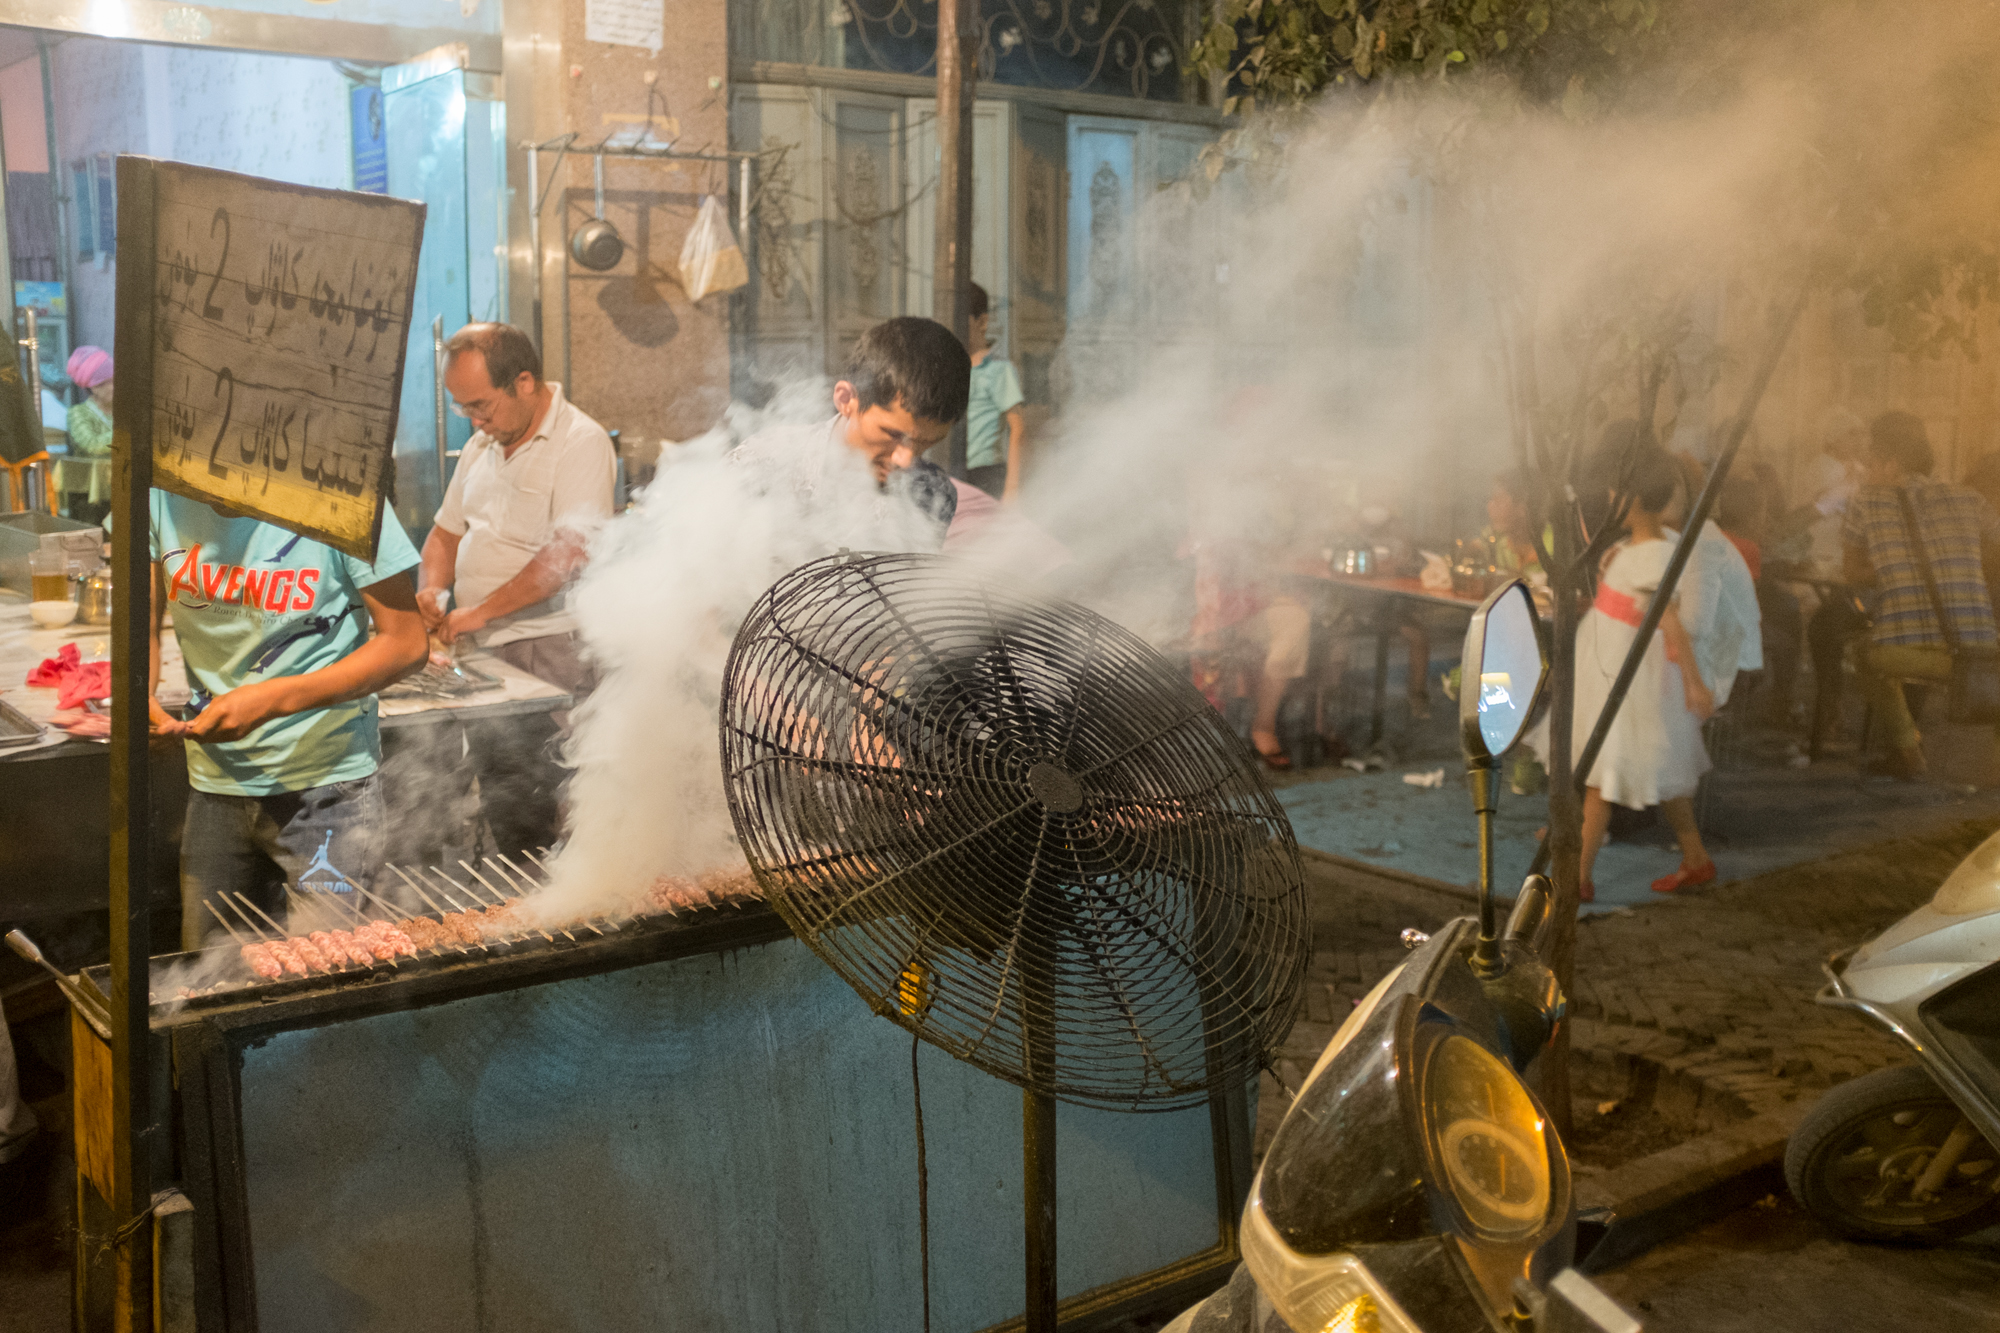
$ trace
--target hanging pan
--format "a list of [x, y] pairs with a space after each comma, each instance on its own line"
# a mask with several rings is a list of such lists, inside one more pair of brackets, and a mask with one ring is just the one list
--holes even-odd
[[574, 232], [570, 240], [571, 254], [576, 263], [589, 270], [601, 272], [614, 268], [622, 259], [625, 244], [614, 225], [604, 217], [604, 155], [600, 152], [594, 156], [595, 196], [595, 211], [593, 217]]

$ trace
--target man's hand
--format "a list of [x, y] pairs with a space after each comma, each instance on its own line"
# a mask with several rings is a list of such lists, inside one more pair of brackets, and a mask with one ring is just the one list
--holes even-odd
[[476, 633], [487, 626], [489, 618], [480, 606], [452, 611], [435, 633], [447, 645], [455, 644], [459, 636]]
[[168, 713], [157, 699], [149, 696], [148, 705], [149, 734], [155, 737], [180, 737], [187, 734], [188, 724]]
[[284, 697], [296, 678], [280, 678], [245, 685], [217, 697], [191, 722], [183, 724], [185, 737], [200, 743], [218, 743], [242, 739], [266, 721], [293, 710], [286, 707]]
[[444, 588], [428, 588], [417, 594], [417, 607], [425, 629], [429, 633], [435, 634], [441, 630], [449, 614], [448, 609], [449, 590]]

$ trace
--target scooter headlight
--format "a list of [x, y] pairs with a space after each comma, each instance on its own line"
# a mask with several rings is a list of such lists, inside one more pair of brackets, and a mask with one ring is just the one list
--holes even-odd
[[1347, 1252], [1308, 1256], [1291, 1251], [1257, 1207], [1247, 1209], [1241, 1243], [1244, 1262], [1279, 1315], [1297, 1333], [1423, 1333], [1369, 1271], [1357, 1255]]

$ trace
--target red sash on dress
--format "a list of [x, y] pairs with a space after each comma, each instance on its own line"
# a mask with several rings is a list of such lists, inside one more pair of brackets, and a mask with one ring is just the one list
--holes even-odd
[[1635, 598], [1614, 589], [1605, 583], [1600, 583], [1593, 605], [1596, 610], [1611, 618], [1636, 629], [1642, 624], [1644, 608]]

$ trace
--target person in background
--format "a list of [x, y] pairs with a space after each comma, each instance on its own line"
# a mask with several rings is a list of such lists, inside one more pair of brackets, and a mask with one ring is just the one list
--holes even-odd
[[[102, 459], [110, 457], [112, 446], [113, 358], [101, 347], [86, 344], [74, 349], [65, 366], [69, 380], [88, 396], [67, 410], [66, 422], [70, 456], [79, 459]], [[75, 469], [65, 466], [59, 481], [71, 516], [79, 521], [100, 523], [109, 510], [109, 468], [87, 464]]]
[[[2000, 515], [1976, 490], [1931, 479], [1934, 457], [1922, 420], [1907, 412], [1890, 410], [1870, 423], [1862, 486], [1847, 504], [1845, 564], [1849, 583], [1873, 587], [1872, 637], [1863, 657], [1864, 682], [1876, 720], [1888, 730], [1892, 752], [1876, 770], [1907, 779], [1920, 778], [1926, 770], [1920, 735], [1901, 687], [1906, 680], [1945, 682], [1952, 674], [1952, 651], [1933, 604], [1918, 552], [1919, 543], [1958, 643], [1986, 647], [1996, 643], [1995, 621], [1984, 573], [1984, 564], [2000, 547]], [[1912, 535], [1905, 502], [1918, 530]]]
[[[585, 565], [587, 538], [613, 514], [616, 459], [607, 430], [567, 400], [560, 384], [543, 379], [540, 355], [525, 332], [507, 324], [477, 323], [463, 327], [446, 342], [445, 386], [456, 407], [474, 426], [424, 546], [419, 604], [427, 632], [446, 646], [475, 643], [498, 658], [565, 691], [580, 705], [595, 685], [564, 590]], [[510, 855], [550, 843], [560, 835], [560, 790], [564, 774], [554, 747], [569, 728], [570, 714], [565, 711], [464, 724], [466, 764], [458, 767], [462, 788], [478, 777], [480, 806], [498, 851]]]
[[988, 293], [978, 283], [969, 284], [971, 378], [966, 416], [966, 480], [995, 498], [1009, 503], [1018, 496], [1024, 461], [1024, 421], [1020, 406], [1025, 398], [1014, 363], [993, 354], [989, 344], [990, 307]]
[[[2000, 512], [2000, 452], [1993, 452], [1984, 455], [1975, 461], [1962, 480], [1963, 485], [1981, 495], [1996, 512]], [[2000, 597], [2000, 550], [1984, 555], [1983, 570], [1990, 598]], [[2000, 611], [1996, 611], [1996, 621], [2000, 621]]]
[[378, 777], [380, 746], [374, 694], [422, 665], [426, 641], [411, 575], [419, 559], [392, 508], [384, 503], [376, 557], [368, 562], [271, 524], [156, 489], [151, 496], [152, 614], [150, 620], [151, 688], [159, 688], [162, 617], [170, 605], [195, 712], [188, 720], [172, 717], [149, 692], [151, 732], [185, 740], [189, 794], [181, 851], [182, 946], [199, 950], [209, 918], [203, 901], [225, 893], [242, 893], [276, 917], [284, 910], [284, 888], [350, 893], [375, 886], [385, 813]]
[[759, 477], [762, 485], [788, 485], [809, 514], [820, 510], [836, 470], [855, 464], [865, 467], [875, 486], [875, 511], [864, 516], [876, 540], [882, 527], [906, 525], [912, 549], [941, 550], [956, 512], [957, 495], [950, 476], [922, 455], [946, 438], [967, 407], [972, 364], [964, 347], [946, 326], [929, 319], [905, 315], [873, 326], [858, 339], [843, 377], [833, 385], [831, 421], [769, 427], [748, 438], [729, 455], [732, 462]]
[[1854, 592], [1844, 581], [1844, 513], [1863, 476], [1862, 454], [1869, 432], [1857, 416], [1837, 407], [1828, 414], [1822, 426], [1822, 451], [1809, 465], [1808, 489], [1814, 498], [1801, 516], [1809, 522], [1810, 544], [1805, 573], [1820, 584], [1806, 586], [1807, 641], [1816, 682], [1812, 732], [1817, 741], [1840, 732], [1842, 723], [1843, 661], [1848, 643], [1868, 631], [1868, 619]]
[[[1541, 548], [1533, 528], [1530, 504], [1532, 489], [1524, 470], [1514, 469], [1495, 475], [1486, 505], [1488, 524], [1480, 536], [1489, 544], [1496, 569], [1526, 577], [1533, 583], [1546, 582], [1541, 561]], [[1546, 542], [1552, 540], [1552, 533], [1546, 524], [1539, 540]]]
[[[1694, 821], [1692, 798], [1709, 765], [1700, 726], [1713, 711], [1714, 700], [1699, 671], [1687, 669], [1697, 659], [1694, 642], [1680, 616], [1683, 597], [1678, 591], [1666, 610], [1586, 780], [1581, 867], [1583, 901], [1594, 899], [1593, 863], [1608, 833], [1612, 803], [1638, 809], [1658, 805], [1681, 847], [1680, 869], [1652, 883], [1655, 892], [1672, 892], [1712, 881], [1717, 873]], [[1646, 444], [1632, 462], [1629, 474], [1629, 536], [1606, 553], [1595, 601], [1578, 628], [1575, 652], [1574, 762], [1579, 761], [1654, 593], [1660, 585], [1674, 548], [1663, 522], [1678, 492], [1676, 462], [1662, 450]], [[1614, 471], [1601, 463], [1591, 489], [1609, 492]]]

